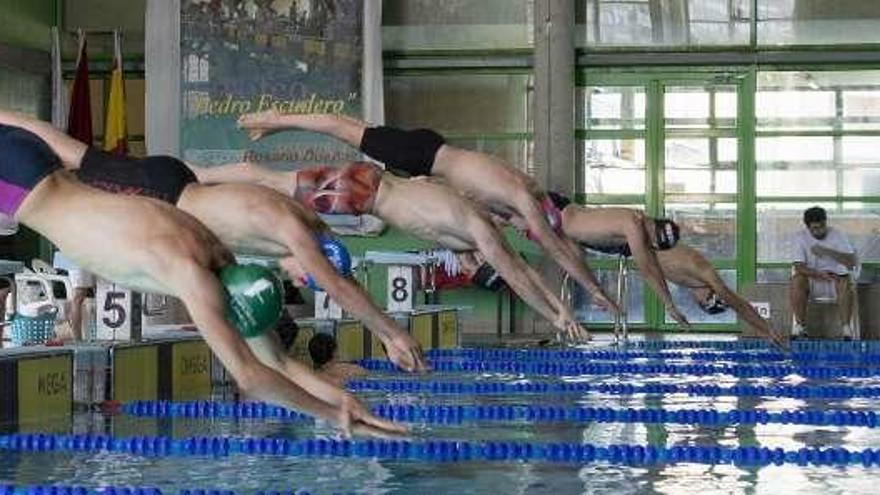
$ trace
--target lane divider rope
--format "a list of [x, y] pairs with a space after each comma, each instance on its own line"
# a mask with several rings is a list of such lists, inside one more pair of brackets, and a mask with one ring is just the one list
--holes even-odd
[[[770, 411], [759, 409], [739, 409], [724, 411], [709, 409], [683, 409], [679, 410], [593, 407], [573, 407], [530, 405], [422, 405], [381, 404], [372, 408], [373, 414], [395, 421], [441, 424], [457, 424], [476, 421], [525, 421], [535, 423], [555, 422], [644, 423], [661, 424], [665, 423], [697, 425], [729, 425], [782, 424], [828, 426], [857, 426], [877, 428], [879, 415], [873, 411], [833, 410], [792, 410]], [[123, 405], [122, 412], [139, 417], [220, 418], [237, 418], [302, 420], [309, 417], [284, 408], [263, 403], [238, 403], [234, 404], [205, 401], [186, 402], [136, 401]]]
[[348, 391], [357, 392], [416, 393], [458, 395], [519, 394], [585, 394], [632, 395], [641, 394], [662, 395], [685, 394], [691, 396], [719, 397], [723, 396], [740, 397], [776, 397], [806, 399], [833, 399], [880, 398], [880, 387], [866, 387], [838, 385], [736, 385], [730, 386], [708, 385], [684, 385], [665, 383], [650, 383], [639, 385], [614, 383], [610, 384], [594, 384], [583, 382], [533, 382], [523, 383], [456, 381], [371, 380], [358, 380], [347, 383]]
[[503, 441], [471, 442], [467, 441], [347, 440], [322, 439], [296, 440], [277, 438], [194, 437], [181, 439], [147, 436], [126, 438], [98, 435], [14, 434], [0, 437], [0, 450], [24, 452], [49, 452], [58, 451], [81, 452], [109, 451], [148, 456], [207, 456], [222, 457], [236, 454], [302, 457], [349, 457], [439, 462], [486, 461], [524, 461], [558, 463], [584, 463], [603, 462], [612, 464], [647, 465], [676, 463], [725, 464], [760, 466], [773, 464], [820, 465], [844, 466], [858, 464], [868, 467], [880, 465], [880, 449], [849, 450], [844, 448], [802, 448], [798, 450], [785, 450], [781, 448], [697, 446], [678, 446], [668, 447], [622, 444], [604, 446], [574, 443], [538, 443]]
[[[702, 376], [723, 374], [743, 378], [771, 377], [776, 378], [795, 375], [813, 379], [864, 378], [880, 376], [880, 367], [858, 367], [769, 365], [681, 364], [563, 362], [555, 361], [530, 362], [518, 361], [471, 361], [449, 362], [440, 361], [432, 363], [434, 371], [482, 373], [486, 372], [562, 376], [631, 374], [665, 374]], [[367, 359], [355, 361], [367, 370], [386, 372], [400, 371], [394, 363], [384, 360]]]
[[[0, 484], [0, 495], [163, 495], [163, 490], [153, 487], [132, 487], [111, 485], [100, 488], [91, 489], [82, 486], [70, 485], [18, 485]], [[181, 488], [175, 492], [179, 495], [237, 495], [235, 490]], [[263, 490], [254, 492], [258, 495], [309, 495], [309, 491], [294, 489], [282, 491], [269, 491]]]
[[845, 363], [860, 364], [880, 364], [880, 353], [850, 353], [807, 351], [787, 353], [768, 351], [680, 351], [669, 350], [651, 351], [584, 350], [576, 349], [506, 349], [484, 348], [466, 348], [464, 349], [435, 349], [427, 351], [426, 355], [433, 360], [472, 360], [481, 361], [490, 360], [523, 361], [576, 360], [633, 360], [637, 359], [672, 360], [757, 362], [761, 363], [777, 361]]

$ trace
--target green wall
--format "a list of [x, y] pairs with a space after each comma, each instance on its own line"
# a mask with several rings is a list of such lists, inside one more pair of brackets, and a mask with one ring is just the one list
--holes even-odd
[[50, 51], [50, 39], [49, 28], [56, 23], [56, 0], [0, 0], [0, 43], [18, 47]]

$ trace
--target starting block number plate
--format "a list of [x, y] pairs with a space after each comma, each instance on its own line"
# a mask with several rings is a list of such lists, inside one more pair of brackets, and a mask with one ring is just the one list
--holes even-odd
[[768, 320], [771, 318], [770, 306], [770, 302], [751, 302], [750, 304], [763, 319]]
[[99, 278], [97, 283], [96, 296], [96, 317], [97, 339], [102, 340], [122, 340], [139, 339], [141, 332], [141, 315], [140, 294], [118, 285]]
[[393, 312], [408, 312], [413, 310], [413, 268], [410, 266], [389, 266], [387, 280], [387, 310]]

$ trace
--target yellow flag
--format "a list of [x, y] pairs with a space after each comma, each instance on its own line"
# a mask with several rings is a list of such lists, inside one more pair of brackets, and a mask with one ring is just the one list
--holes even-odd
[[114, 154], [123, 155], [127, 154], [127, 136], [125, 106], [124, 81], [121, 51], [121, 37], [118, 30], [114, 33], [115, 51], [115, 59], [110, 81], [110, 88], [106, 111], [103, 149]]

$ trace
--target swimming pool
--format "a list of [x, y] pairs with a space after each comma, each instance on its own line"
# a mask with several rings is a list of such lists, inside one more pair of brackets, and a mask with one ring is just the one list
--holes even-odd
[[[572, 351], [510, 350], [439, 351], [432, 356], [437, 368], [450, 370], [419, 377], [381, 370], [351, 387], [384, 415], [411, 421], [414, 431], [409, 441], [340, 442], [329, 426], [299, 417], [279, 417], [274, 408], [232, 407], [219, 390], [215, 404], [158, 405], [154, 403], [131, 403], [122, 414], [77, 413], [70, 425], [45, 425], [42, 451], [36, 451], [36, 436], [0, 437], [0, 484], [81, 486], [91, 490], [109, 487], [154, 487], [167, 494], [186, 489], [216, 489], [247, 493], [300, 490], [310, 493], [682, 493], [779, 492], [869, 493], [880, 467], [872, 450], [880, 446], [877, 415], [880, 387], [880, 347], [829, 343], [800, 345], [792, 355], [778, 355], [757, 344], [698, 342], [637, 343], [621, 351], [602, 344]], [[77, 445], [82, 451], [45, 451], [50, 438], [56, 447]], [[106, 449], [107, 438], [137, 438]], [[370, 361], [366, 366], [382, 368], [381, 363]]]

